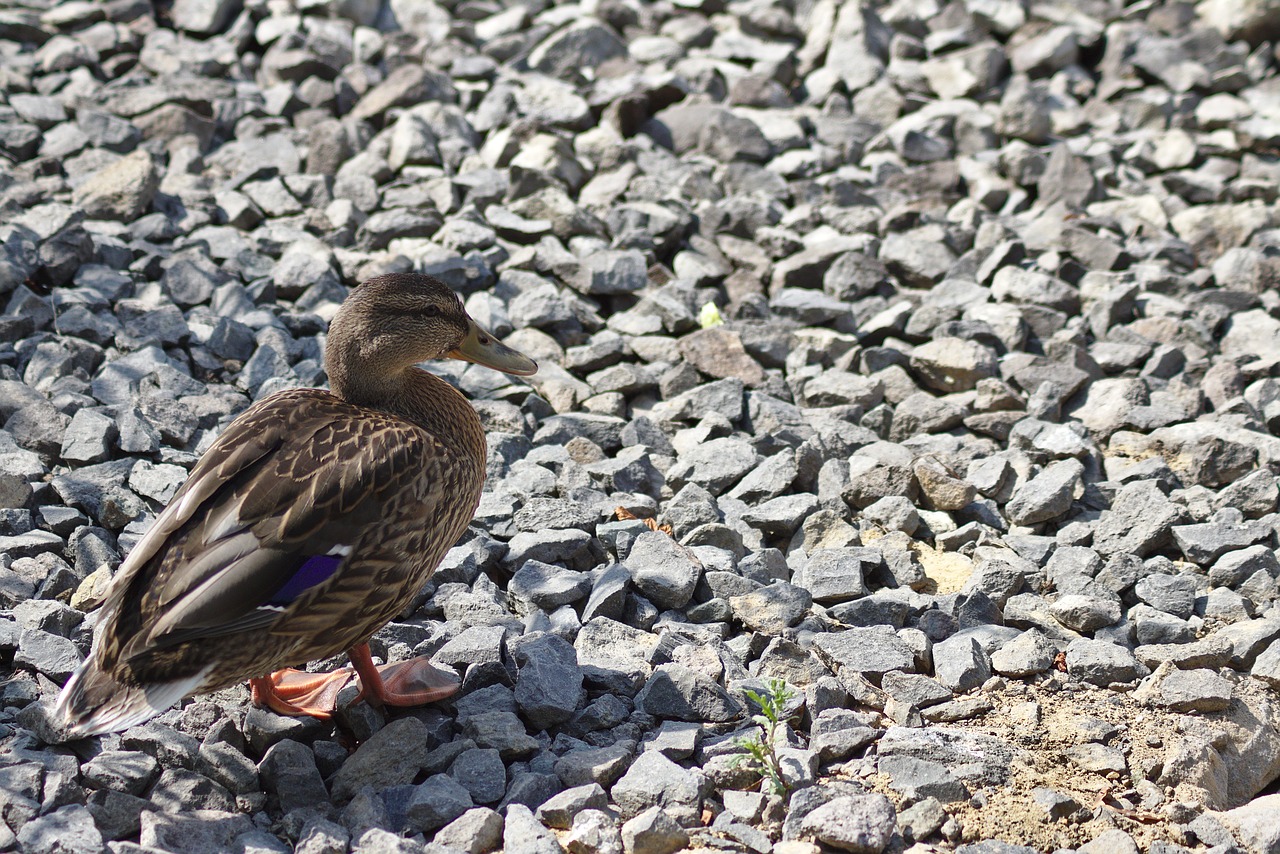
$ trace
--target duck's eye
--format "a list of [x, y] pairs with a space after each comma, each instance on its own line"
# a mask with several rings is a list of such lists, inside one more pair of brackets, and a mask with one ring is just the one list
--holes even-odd
[[432, 318], [440, 316], [441, 310], [438, 305], [432, 304], [426, 307], [424, 311], [425, 316]]

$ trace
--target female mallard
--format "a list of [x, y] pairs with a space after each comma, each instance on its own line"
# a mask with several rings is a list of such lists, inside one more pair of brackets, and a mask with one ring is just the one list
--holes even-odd
[[366, 641], [407, 606], [466, 527], [477, 505], [484, 478], [487, 444], [479, 417], [464, 397], [444, 381], [414, 366], [420, 361], [452, 357], [521, 376], [535, 373], [536, 363], [494, 339], [469, 318], [456, 295], [436, 278], [397, 273], [375, 278], [355, 289], [333, 318], [325, 353], [332, 392], [296, 388], [271, 395], [234, 420], [197, 464], [186, 483], [122, 565], [105, 603], [94, 648], [60, 693], [56, 712], [72, 736], [80, 737], [128, 728], [159, 714], [184, 697], [250, 680], [255, 700], [283, 713], [329, 716], [338, 692], [352, 677], [350, 668], [327, 675], [275, 670], [347, 651], [366, 694], [391, 705], [415, 705], [447, 697], [457, 690], [456, 679], [420, 659], [375, 668]]

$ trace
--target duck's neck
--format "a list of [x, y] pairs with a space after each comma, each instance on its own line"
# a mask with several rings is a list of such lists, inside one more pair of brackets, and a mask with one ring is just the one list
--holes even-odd
[[478, 415], [467, 399], [447, 382], [417, 367], [389, 371], [379, 370], [350, 370], [350, 359], [327, 359], [331, 392], [349, 403], [395, 415], [421, 427], [461, 459], [477, 462], [482, 474], [486, 457], [485, 434]]

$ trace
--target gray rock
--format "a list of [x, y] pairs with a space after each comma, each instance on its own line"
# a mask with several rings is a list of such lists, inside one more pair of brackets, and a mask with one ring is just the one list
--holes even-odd
[[909, 536], [915, 533], [920, 523], [920, 517], [917, 510], [911, 500], [903, 496], [885, 496], [862, 509], [862, 517], [888, 530], [901, 531]]
[[1196, 592], [1195, 579], [1186, 575], [1171, 575], [1153, 574], [1140, 579], [1136, 584], [1134, 590], [1139, 599], [1157, 609], [1184, 619], [1189, 618], [1194, 613]]
[[1076, 632], [1092, 632], [1118, 622], [1122, 615], [1120, 603], [1110, 598], [1077, 594], [1066, 594], [1058, 597], [1050, 606], [1050, 612], [1059, 623]]
[[852, 549], [817, 549], [794, 575], [793, 584], [809, 591], [814, 601], [823, 604], [830, 604], [864, 596], [868, 592], [864, 580], [864, 574], [879, 565], [881, 561], [878, 554], [873, 556], [870, 550]]
[[689, 837], [685, 830], [656, 804], [630, 819], [623, 824], [621, 830], [624, 851], [628, 854], [671, 854], [684, 848], [689, 843]]
[[350, 841], [350, 832], [340, 824], [320, 817], [315, 817], [306, 822], [298, 836], [295, 854], [323, 854], [330, 851], [346, 849]]
[[946, 821], [948, 817], [940, 802], [934, 798], [926, 798], [900, 811], [897, 817], [898, 828], [906, 840], [923, 841], [938, 831]]
[[[66, 638], [36, 629], [23, 629], [19, 637], [18, 648], [14, 656], [14, 665], [28, 668], [45, 675], [59, 683], [64, 682], [79, 665], [83, 658], [79, 650], [73, 642]], [[1, 540], [18, 538], [0, 538]]]
[[556, 775], [564, 785], [575, 788], [592, 785], [610, 786], [619, 778], [629, 765], [635, 753], [634, 744], [627, 741], [621, 741], [606, 747], [596, 748], [580, 748], [569, 751], [556, 761], [554, 768]]
[[553, 76], [566, 77], [585, 68], [595, 68], [608, 60], [626, 56], [627, 48], [612, 29], [592, 19], [584, 19], [566, 26], [551, 35], [535, 47], [529, 58], [530, 67]]
[[34, 818], [22, 826], [17, 833], [17, 841], [22, 850], [39, 854], [96, 854], [103, 849], [103, 839], [89, 810], [77, 803], [60, 808], [48, 814]]
[[585, 574], [535, 560], [529, 560], [512, 576], [508, 586], [508, 592], [515, 599], [518, 606], [523, 605], [522, 612], [528, 613], [529, 605], [547, 611], [581, 600], [591, 588], [591, 577]]
[[611, 788], [611, 796], [624, 817], [630, 818], [654, 806], [663, 808], [679, 821], [682, 816], [694, 816], [701, 802], [701, 795], [704, 782], [700, 772], [682, 768], [655, 750], [640, 754], [623, 777]]
[[446, 774], [436, 774], [414, 788], [405, 809], [405, 817], [410, 828], [416, 832], [429, 832], [442, 827], [455, 820], [474, 806], [468, 790]]
[[690, 601], [703, 568], [697, 558], [686, 548], [677, 543], [669, 536], [660, 532], [651, 531], [639, 534], [624, 564], [630, 573], [633, 583], [639, 592], [660, 608], [681, 608]]
[[235, 798], [223, 786], [200, 774], [181, 768], [170, 768], [163, 771], [148, 796], [152, 804], [164, 812], [183, 813], [195, 810], [207, 810], [230, 812], [235, 810]]
[[846, 671], [869, 676], [874, 679], [892, 670], [914, 671], [915, 656], [910, 647], [887, 626], [877, 626], [862, 628], [849, 628], [833, 633], [816, 634], [813, 639], [813, 649], [820, 658], [839, 674]]
[[1188, 561], [1203, 566], [1210, 566], [1220, 557], [1230, 551], [1244, 548], [1265, 540], [1272, 536], [1269, 527], [1256, 522], [1247, 522], [1239, 524], [1210, 522], [1198, 524], [1173, 526], [1172, 533], [1174, 540]]
[[812, 724], [810, 746], [821, 762], [828, 762], [847, 759], [876, 739], [877, 731], [866, 725], [863, 718], [855, 713], [844, 709], [826, 709], [821, 712]]
[[940, 683], [953, 691], [964, 692], [979, 686], [991, 676], [991, 662], [986, 652], [974, 637], [956, 636], [933, 645], [933, 660], [936, 677]]
[[171, 13], [174, 26], [187, 31], [201, 35], [212, 35], [222, 31], [231, 20], [240, 10], [243, 4], [240, 0], [175, 0]]
[[1208, 670], [1197, 669], [1189, 670], [1174, 669], [1163, 677], [1159, 682], [1157, 691], [1153, 697], [1154, 702], [1178, 712], [1201, 712], [1210, 713], [1226, 710], [1231, 704], [1235, 688], [1231, 682]]
[[84, 464], [101, 462], [109, 458], [113, 440], [116, 435], [116, 428], [113, 420], [101, 412], [90, 409], [80, 409], [72, 418], [63, 436], [60, 454], [65, 461], [75, 464]]
[[309, 747], [287, 739], [276, 743], [269, 749], [259, 765], [259, 772], [265, 788], [277, 797], [282, 811], [287, 813], [295, 809], [313, 808], [316, 804], [327, 802], [329, 797], [316, 764], [314, 755]]
[[1110, 684], [1131, 682], [1145, 674], [1145, 669], [1128, 649], [1108, 641], [1082, 639], [1071, 642], [1066, 649], [1066, 662], [1070, 676], [1096, 685], [1105, 686]]
[[521, 712], [533, 727], [544, 730], [569, 720], [582, 698], [582, 675], [574, 647], [558, 636], [547, 634], [525, 636], [511, 643], [511, 651], [518, 668], [515, 692], [515, 698]]
[[490, 808], [478, 807], [469, 810], [436, 832], [433, 838], [434, 844], [466, 852], [470, 854], [484, 854], [501, 846], [504, 823], [502, 816]]
[[497, 750], [476, 748], [464, 751], [455, 759], [448, 773], [467, 790], [474, 802], [484, 804], [497, 803], [506, 792], [506, 769]]
[[757, 452], [748, 444], [735, 438], [718, 438], [703, 443], [685, 453], [680, 454], [676, 464], [669, 469], [666, 475], [673, 488], [678, 488], [689, 482], [698, 484], [717, 496], [725, 492], [756, 467], [759, 458]]
[[242, 794], [260, 790], [258, 767], [237, 749], [226, 742], [209, 741], [200, 745], [194, 769], [222, 785], [235, 794]]
[[944, 763], [912, 756], [893, 755], [881, 758], [876, 765], [878, 769], [889, 776], [891, 786], [914, 801], [929, 796], [945, 803], [951, 803], [963, 800], [970, 796], [969, 789]]
[[556, 794], [538, 807], [536, 814], [537, 819], [552, 828], [568, 829], [572, 826], [575, 816], [584, 810], [593, 809], [605, 809], [608, 805], [608, 796], [599, 783], [592, 783], [573, 787]]
[[108, 789], [138, 796], [147, 789], [160, 773], [159, 763], [153, 757], [139, 751], [116, 751], [103, 751], [84, 765], [81, 770], [87, 784], [95, 788]]
[[803, 832], [832, 847], [857, 854], [878, 854], [887, 847], [896, 827], [896, 812], [889, 799], [879, 794], [837, 797], [805, 815], [801, 828]]
[[463, 732], [480, 747], [490, 747], [499, 751], [504, 760], [525, 758], [539, 750], [539, 742], [528, 734], [522, 721], [514, 712], [502, 711], [494, 711], [468, 715], [462, 720]]
[[767, 634], [777, 635], [800, 621], [808, 611], [812, 603], [812, 598], [809, 592], [803, 588], [783, 582], [761, 588], [749, 594], [731, 597], [729, 601], [735, 617], [750, 629]]
[[521, 804], [533, 810], [561, 790], [561, 786], [555, 774], [533, 772], [517, 771], [512, 774], [506, 797], [497, 807], [500, 811], [512, 804]]
[[1050, 464], [1039, 474], [1016, 489], [1006, 507], [1006, 512], [1012, 522], [1022, 525], [1030, 525], [1056, 518], [1069, 511], [1084, 472], [1084, 466], [1076, 459], [1067, 459]]
[[624, 850], [617, 818], [610, 812], [599, 810], [587, 810], [575, 817], [573, 829], [565, 836], [565, 847], [575, 854], [598, 851], [602, 854], [624, 854]]
[[408, 717], [393, 721], [376, 733], [359, 747], [341, 767], [331, 783], [332, 793], [335, 800], [348, 800], [365, 786], [372, 786], [375, 791], [411, 782], [426, 762], [428, 733], [426, 725], [416, 718]]
[[515, 854], [560, 854], [563, 850], [554, 834], [536, 820], [531, 810], [523, 804], [513, 804], [508, 807], [503, 835], [503, 851]]
[[947, 393], [971, 390], [982, 379], [998, 375], [997, 355], [991, 348], [973, 341], [959, 338], [939, 338], [914, 348], [910, 358], [911, 368], [925, 385], [938, 392]]
[[152, 155], [144, 149], [139, 149], [92, 174], [74, 190], [74, 200], [90, 217], [128, 222], [137, 218], [149, 207], [160, 185], [160, 176]]
[[657, 667], [635, 700], [637, 709], [661, 718], [697, 722], [705, 721], [722, 722], [734, 719], [742, 713], [742, 705], [715, 681], [700, 673], [682, 665], [671, 663]]
[[1250, 850], [1272, 853], [1280, 849], [1280, 830], [1274, 822], [1274, 810], [1280, 803], [1280, 797], [1273, 794], [1259, 797], [1242, 806], [1227, 811], [1220, 816], [1223, 823], [1234, 831], [1237, 839]]
[[1111, 509], [1104, 511], [1094, 530], [1093, 547], [1104, 556], [1127, 553], [1145, 557], [1170, 541], [1172, 528], [1182, 519], [1182, 513], [1160, 490], [1154, 482], [1138, 481], [1122, 487], [1111, 502]]
[[1016, 638], [1004, 644], [991, 655], [991, 666], [996, 673], [1021, 678], [1045, 672], [1052, 666], [1056, 652], [1054, 645], [1040, 632], [1028, 629]]
[[1235, 587], [1257, 572], [1263, 571], [1274, 577], [1280, 575], [1280, 563], [1273, 550], [1262, 544], [1224, 553], [1209, 569], [1209, 581], [1212, 586], [1221, 587]]

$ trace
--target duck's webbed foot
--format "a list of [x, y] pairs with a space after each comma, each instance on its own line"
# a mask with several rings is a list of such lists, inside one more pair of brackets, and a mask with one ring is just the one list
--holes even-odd
[[384, 665], [374, 665], [367, 644], [360, 644], [347, 652], [361, 681], [362, 696], [374, 703], [402, 707], [422, 705], [448, 698], [459, 690], [460, 683], [455, 673], [432, 666], [425, 656]]
[[423, 705], [450, 697], [459, 690], [460, 682], [454, 673], [434, 667], [425, 656], [385, 665], [374, 665], [367, 643], [357, 645], [347, 652], [354, 666], [326, 673], [314, 673], [293, 669], [285, 669], [249, 681], [254, 703], [271, 709], [279, 714], [330, 719], [336, 710], [339, 694], [358, 675], [361, 688], [360, 696], [375, 704], [403, 707]]
[[294, 669], [286, 669], [274, 672], [265, 677], [250, 679], [250, 686], [253, 700], [256, 705], [265, 706], [280, 714], [294, 716], [308, 716], [326, 720], [331, 718], [336, 709], [339, 692], [349, 684], [356, 674], [352, 668], [343, 668], [336, 671], [324, 673], [311, 673]]

